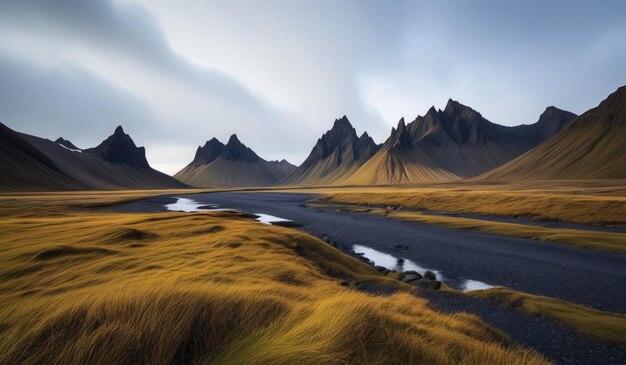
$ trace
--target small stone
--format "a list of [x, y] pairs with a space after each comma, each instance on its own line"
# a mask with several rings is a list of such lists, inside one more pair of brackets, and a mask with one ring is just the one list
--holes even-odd
[[418, 280], [414, 283], [418, 286], [423, 289], [432, 290], [439, 290], [441, 287], [441, 283], [440, 281], [424, 279], [420, 279], [422, 280]]
[[424, 278], [429, 280], [433, 280], [433, 281], [437, 279], [435, 273], [429, 270], [428, 270], [424, 272], [423, 276]]
[[421, 279], [421, 276], [419, 276], [412, 274], [405, 274], [402, 279], [402, 281], [406, 283], [410, 283]]

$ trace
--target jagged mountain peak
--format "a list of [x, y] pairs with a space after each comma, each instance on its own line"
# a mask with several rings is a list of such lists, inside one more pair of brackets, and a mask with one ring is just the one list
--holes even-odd
[[71, 150], [82, 150], [79, 148], [70, 141], [63, 138], [64, 137], [60, 137], [55, 140], [55, 143], [59, 144]]
[[392, 133], [386, 144], [389, 148], [398, 149], [409, 148], [411, 145], [411, 138], [406, 125], [404, 118], [402, 117], [398, 123], [397, 128], [392, 129]]
[[380, 147], [368, 134], [364, 132], [360, 138], [346, 116], [344, 116], [335, 120], [331, 129], [326, 132], [317, 141], [306, 160], [301, 164], [285, 182], [292, 184], [332, 183], [355, 170], [377, 152]]
[[345, 115], [340, 118], [335, 120], [332, 128], [328, 132], [324, 134], [324, 136], [329, 135], [352, 135], [356, 136], [356, 131], [351, 124], [347, 117]]
[[219, 158], [232, 161], [238, 161], [257, 162], [262, 160], [256, 153], [242, 143], [238, 138], [236, 134], [232, 134], [226, 144], [224, 144], [214, 137], [207, 141], [202, 147], [198, 147], [192, 165], [203, 165], [208, 164]]
[[232, 134], [229, 138], [227, 145], [243, 145], [236, 134]]
[[122, 127], [118, 125], [113, 134], [106, 139], [96, 147], [84, 150], [83, 151], [100, 157], [107, 162], [115, 164], [123, 164], [139, 168], [149, 168], [149, 165], [146, 159], [144, 147], [137, 147], [131, 137], [123, 131]]

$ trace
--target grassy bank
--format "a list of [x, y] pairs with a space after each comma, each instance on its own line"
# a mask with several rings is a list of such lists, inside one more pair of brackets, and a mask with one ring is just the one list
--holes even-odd
[[[291, 229], [264, 225], [231, 213], [175, 213], [141, 214], [92, 213], [69, 209], [58, 202], [48, 205], [23, 198], [18, 209], [12, 202], [0, 217], [0, 303], [0, 363], [80, 363], [103, 364], [130, 363], [293, 363], [312, 364], [381, 363], [477, 364], [484, 363], [537, 364], [546, 362], [536, 354], [513, 345], [500, 333], [469, 314], [445, 315], [429, 309], [425, 300], [412, 295], [400, 284], [312, 237]], [[339, 284], [346, 280], [398, 286], [399, 292], [389, 297], [373, 296]]]
[[381, 206], [394, 206], [418, 210], [441, 211], [451, 213], [467, 213], [513, 217], [529, 217], [542, 220], [557, 220], [589, 224], [626, 225], [626, 198], [621, 190], [611, 195], [603, 190], [599, 192], [592, 188], [576, 190], [547, 189], [542, 191], [538, 188], [523, 190], [506, 189], [501, 187], [467, 187], [427, 188], [379, 188], [359, 189], [355, 188], [327, 190], [324, 198], [332, 202]]
[[513, 308], [518, 308], [528, 313], [548, 317], [574, 329], [581, 333], [591, 336], [603, 341], [626, 347], [626, 338], [624, 334], [626, 330], [626, 315], [600, 311], [584, 306], [547, 297], [533, 295], [502, 288], [496, 288], [487, 290], [471, 292], [467, 294], [475, 297], [494, 299], [506, 306]]
[[552, 242], [585, 248], [603, 250], [621, 253], [626, 253], [626, 233], [556, 228], [551, 228], [531, 225], [517, 224], [470, 218], [456, 217], [426, 214], [419, 212], [386, 210], [381, 208], [370, 208], [361, 206], [318, 203], [312, 202], [311, 206], [319, 206], [332, 207], [342, 210], [381, 215], [391, 218], [405, 221], [440, 225], [450, 228], [475, 230], [492, 234]]

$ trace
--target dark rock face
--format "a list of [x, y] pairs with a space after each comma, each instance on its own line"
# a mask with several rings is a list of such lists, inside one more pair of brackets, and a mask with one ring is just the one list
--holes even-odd
[[129, 135], [125, 134], [121, 126], [118, 126], [113, 134], [96, 147], [84, 150], [83, 152], [98, 156], [105, 161], [114, 164], [123, 164], [138, 168], [149, 168], [149, 166], [145, 156], [145, 151], [144, 147], [137, 147]]
[[347, 152], [355, 160], [369, 159], [378, 149], [378, 147], [373, 140], [366, 132], [360, 137], [357, 136], [356, 132], [345, 115], [341, 118], [335, 120], [332, 128], [319, 139], [308, 157], [305, 161], [302, 166], [309, 166], [328, 157], [338, 150], [340, 156]]
[[538, 121], [534, 124], [515, 127], [519, 134], [530, 140], [540, 143], [546, 140], [558, 132], [562, 129], [577, 117], [577, 115], [573, 113], [559, 109], [553, 106], [548, 106], [540, 116]]
[[[229, 139], [226, 145], [214, 138], [206, 142], [204, 146], [198, 148], [192, 164], [195, 165], [201, 165], [208, 164], [218, 158], [233, 161], [260, 162], [262, 160], [256, 153], [239, 141], [238, 137], [234, 133]], [[287, 161], [283, 160], [285, 163], [289, 163]]]
[[412, 147], [411, 137], [406, 127], [404, 118], [401, 118], [398, 123], [397, 128], [392, 128], [391, 136], [385, 144], [389, 144], [391, 149], [408, 149]]
[[[365, 132], [359, 137], [346, 116], [344, 116], [334, 121], [333, 127], [319, 138], [306, 160], [299, 166], [287, 180], [290, 183], [298, 183], [309, 180], [324, 179], [326, 174], [332, 174], [337, 171], [344, 171], [341, 169], [350, 169], [355, 166], [360, 166], [372, 157], [380, 148], [369, 135]], [[312, 177], [313, 172], [316, 168], [320, 168], [326, 172], [321, 176]]]
[[412, 143], [422, 140], [436, 146], [440, 146], [451, 140], [459, 145], [478, 146], [496, 142], [512, 142], [518, 145], [525, 145], [533, 147], [541, 143], [564, 127], [567, 123], [575, 118], [575, 114], [550, 106], [542, 114], [537, 123], [512, 127], [507, 127], [493, 123], [484, 118], [480, 113], [471, 108], [451, 99], [449, 99], [443, 111], [431, 107], [425, 116], [418, 116], [414, 122], [410, 123], [407, 127], [410, 131]]
[[67, 148], [75, 150], [80, 150], [80, 148], [76, 147], [72, 142], [61, 137], [59, 137], [55, 142]]

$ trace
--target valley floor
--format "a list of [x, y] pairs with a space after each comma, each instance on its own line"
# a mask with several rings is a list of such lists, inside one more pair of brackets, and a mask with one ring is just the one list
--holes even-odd
[[[133, 191], [0, 195], [0, 278], [0, 364], [25, 363], [301, 363], [305, 364], [386, 363], [480, 364], [485, 363], [625, 363], [626, 350], [618, 344], [626, 324], [625, 255], [558, 244], [386, 218], [382, 215], [340, 211], [333, 207], [314, 207], [305, 205], [312, 195], [276, 193], [204, 193], [185, 196], [203, 203], [255, 213], [265, 213], [293, 220], [301, 227], [295, 229], [261, 224], [242, 214], [218, 211], [189, 213], [163, 212], [165, 206], [189, 191]], [[522, 291], [565, 299], [587, 305], [583, 306], [496, 288], [464, 294], [456, 291], [417, 291], [347, 254], [357, 243], [437, 270], [454, 286], [469, 278]], [[587, 190], [599, 204], [617, 204], [617, 215], [573, 220], [581, 224], [597, 224], [602, 218], [617, 224], [623, 188], [608, 185]], [[382, 188], [317, 189], [313, 192], [328, 194], [381, 193], [385, 199], [366, 203], [391, 205], [388, 199], [401, 191]], [[571, 206], [556, 198], [558, 209], [545, 209], [552, 214], [570, 215]], [[386, 288], [384, 297], [360, 291], [355, 287]], [[562, 186], [547, 194], [552, 196], [572, 193]], [[445, 193], [436, 194], [452, 201], [461, 191]], [[512, 210], [522, 200], [513, 197]], [[413, 190], [403, 190], [411, 196], [421, 195]], [[339, 250], [317, 238], [335, 243]], [[587, 326], [586, 331], [576, 327], [576, 323]], [[469, 208], [473, 199], [463, 200]]]
[[[41, 195], [35, 200], [20, 200], [19, 206], [8, 202], [2, 209], [0, 239], [3, 249], [0, 255], [0, 364], [33, 363], [61, 364], [70, 363], [110, 364], [225, 363], [380, 364], [389, 362], [447, 364], [505, 363], [510, 364], [547, 363], [540, 355], [512, 343], [503, 335], [469, 314], [443, 314], [429, 308], [427, 300], [414, 296], [410, 287], [378, 273], [371, 267], [306, 234], [287, 228], [264, 225], [239, 214], [226, 212], [134, 214], [95, 212], [65, 205], [49, 205]], [[390, 286], [399, 290], [392, 296], [374, 296], [339, 284], [346, 280]]]

